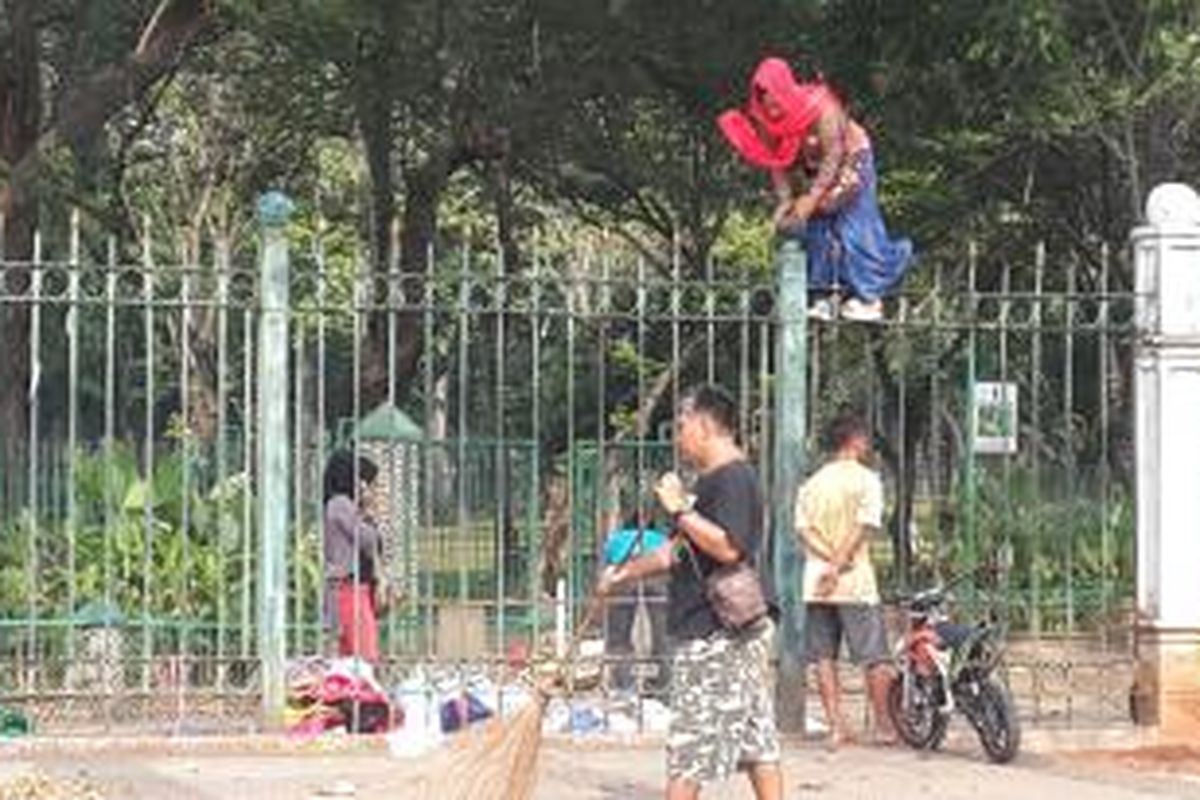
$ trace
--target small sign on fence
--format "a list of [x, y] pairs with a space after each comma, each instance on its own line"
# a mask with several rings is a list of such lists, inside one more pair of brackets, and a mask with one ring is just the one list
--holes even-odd
[[1009, 454], [1017, 452], [1018, 410], [1018, 388], [1015, 382], [988, 382], [975, 383], [973, 401], [973, 434], [974, 452], [985, 454]]

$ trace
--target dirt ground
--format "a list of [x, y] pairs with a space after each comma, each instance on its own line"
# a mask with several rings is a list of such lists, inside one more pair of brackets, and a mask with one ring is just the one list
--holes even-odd
[[1087, 764], [1107, 768], [1115, 767], [1146, 773], [1164, 773], [1193, 778], [1200, 785], [1200, 746], [1184, 745], [1157, 745], [1124, 750], [1107, 749], [1080, 751], [1071, 758], [1081, 764]]
[[[445, 775], [430, 774], [431, 760], [395, 759], [379, 748], [349, 748], [340, 753], [279, 747], [280, 752], [265, 752], [261, 742], [240, 751], [236, 745], [189, 754], [156, 752], [154, 746], [128, 749], [38, 748], [0, 754], [0, 800], [54, 800], [92, 797], [107, 800], [198, 800], [247, 798], [251, 800], [314, 800], [331, 797], [376, 798], [437, 797], [436, 785]], [[986, 764], [971, 739], [958, 735], [941, 754], [919, 754], [897, 749], [850, 748], [831, 754], [818, 742], [788, 741], [784, 760], [789, 800], [884, 798], [888, 800], [988, 800], [1003, 798], [1070, 798], [1074, 800], [1150, 800], [1154, 798], [1200, 799], [1200, 751], [1190, 748], [1143, 748], [1136, 750], [1093, 750], [1064, 753], [1037, 751], [1024, 754], [1012, 765], [999, 767]], [[618, 745], [554, 739], [543, 742], [537, 800], [646, 800], [661, 797], [664, 773], [661, 743]], [[7, 793], [3, 787], [32, 774], [75, 784], [75, 793], [53, 794], [46, 786], [27, 794]], [[704, 798], [751, 798], [744, 778], [706, 790]], [[425, 778], [436, 790], [425, 795], [414, 788]], [[79, 793], [80, 785], [91, 788], [95, 794]]]

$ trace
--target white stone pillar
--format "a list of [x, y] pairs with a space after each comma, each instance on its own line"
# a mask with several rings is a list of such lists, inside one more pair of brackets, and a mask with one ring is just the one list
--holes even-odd
[[1135, 712], [1140, 721], [1158, 725], [1162, 734], [1190, 736], [1200, 731], [1200, 196], [1183, 184], [1162, 184], [1152, 191], [1147, 203], [1147, 224], [1132, 232], [1136, 275], [1138, 336], [1136, 370], [1138, 676], [1135, 688]]

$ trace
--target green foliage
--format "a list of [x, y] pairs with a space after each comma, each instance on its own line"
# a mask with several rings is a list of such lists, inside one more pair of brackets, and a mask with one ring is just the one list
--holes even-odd
[[[73, 522], [63, 513], [44, 513], [35, 518], [27, 509], [6, 524], [0, 535], [0, 619], [27, 618], [33, 610], [39, 618], [68, 619], [75, 610], [91, 602], [110, 601], [128, 618], [146, 617], [152, 621], [205, 622], [234, 619], [246, 581], [252, 580], [254, 565], [243, 560], [243, 549], [254, 530], [244, 526], [244, 510], [253, 506], [253, 497], [247, 494], [247, 475], [239, 472], [215, 483], [204, 461], [191, 452], [174, 451], [156, 456], [153, 474], [147, 481], [128, 447], [118, 445], [110, 452], [78, 452], [74, 458], [76, 516]], [[316, 537], [310, 533], [299, 536], [292, 569], [307, 589], [319, 585], [319, 556], [312, 544]]]
[[[1016, 631], [1054, 632], [1100, 630], [1123, 622], [1134, 590], [1135, 527], [1133, 498], [1128, 488], [1108, 481], [1098, 473], [1064, 476], [1061, 466], [1050, 464], [1037, 469], [1018, 462], [1006, 471], [998, 464], [977, 463], [973, 497], [965, 471], [961, 475], [952, 501], [917, 506], [918, 551], [913, 568], [913, 584], [918, 586], [970, 574], [956, 593], [961, 600], [988, 599]], [[893, 584], [898, 578], [885, 566], [886, 583]]]
[[[497, 319], [474, 316], [465, 348], [470, 366], [462, 434], [538, 437], [549, 463], [566, 449], [565, 429], [630, 437], [639, 424], [637, 384], [678, 366], [683, 381], [699, 374], [698, 359], [675, 366], [669, 325], [650, 323], [639, 349], [633, 326], [595, 318], [596, 292], [567, 295], [571, 281], [633, 277], [637, 254], [654, 277], [668, 275], [679, 257], [686, 278], [702, 279], [713, 260], [719, 278], [771, 279], [765, 177], [734, 159], [712, 123], [719, 110], [743, 102], [748, 74], [763, 53], [778, 53], [836, 81], [873, 136], [881, 169], [880, 195], [892, 230], [914, 236], [920, 256], [907, 288], [929, 288], [935, 263], [962, 274], [969, 241], [979, 243], [979, 286], [996, 289], [1005, 264], [1017, 286], [1029, 286], [1034, 241], [1078, 258], [1081, 290], [1099, 289], [1099, 242], [1123, 243], [1150, 186], [1161, 179], [1200, 179], [1200, 13], [1191, 1], [1060, 3], [1043, 0], [917, 0], [905, 3], [666, 0], [658, 3], [327, 0], [246, 2], [220, 2], [220, 22], [190, 47], [160, 81], [127, 101], [98, 137], [49, 142], [37, 186], [46, 253], [63, 257], [69, 206], [84, 208], [86, 264], [103, 263], [110, 234], [123, 264], [138, 264], [146, 241], [163, 287], [177, 286], [181, 262], [211, 286], [216, 242], [229, 245], [235, 266], [253, 270], [257, 244], [253, 199], [265, 188], [283, 188], [299, 201], [288, 234], [294, 246], [294, 330], [307, 335], [326, 322], [329, 417], [343, 416], [353, 392], [354, 314], [317, 309], [317, 263], [328, 277], [326, 307], [350, 309], [358, 276], [384, 262], [377, 213], [396, 212], [413, 228], [429, 213], [439, 304], [422, 362], [435, 382], [457, 378], [459, 320], [453, 309], [461, 251], [473, 252], [472, 276], [495, 274], [503, 247], [510, 275], [540, 274], [544, 314], [536, 330], [508, 319], [504, 408], [495, 408]], [[243, 560], [245, 475], [217, 484], [207, 443], [193, 439], [196, 421], [177, 418], [172, 428], [149, 433], [172, 447], [156, 456], [152, 476], [130, 451], [75, 456], [77, 519], [69, 530], [59, 511], [7, 521], [0, 547], [0, 615], [68, 611], [68, 542], [75, 541], [76, 605], [111, 593], [126, 613], [212, 619], [237, 609], [253, 569]], [[979, 489], [976, 544], [1010, 540], [1016, 550], [1015, 597], [1032, 593], [1035, 575], [1046, 604], [1062, 606], [1050, 587], [1116, 584], [1116, 597], [1128, 594], [1129, 501], [1113, 479], [1102, 519], [1093, 500], [1042, 499], [1029, 475], [1002, 487], [989, 475]], [[942, 381], [944, 390], [907, 419], [961, 424], [962, 341], [946, 330], [925, 330], [873, 343], [855, 330], [821, 340], [812, 360], [825, 376], [812, 428], [839, 406]], [[149, 407], [161, 425], [177, 408], [184, 369], [193, 388], [214, 388], [213, 309], [196, 309], [189, 332], [167, 311], [157, 317], [152, 362], [144, 351], [141, 311], [132, 305], [117, 315], [117, 431], [139, 430]], [[124, 60], [158, 2], [71, 3], [42, 2], [39, 61], [56, 119], [67, 88]], [[68, 379], [79, 379], [81, 441], [98, 441], [104, 416], [104, 318], [91, 306], [80, 311], [81, 374], [68, 377], [63, 358], [44, 358], [42, 413], [61, 423]], [[1065, 352], [1050, 343], [1036, 374], [1027, 348], [1015, 339], [1008, 366], [1027, 386], [1039, 380], [1045, 405], [1061, 398]], [[1054, 452], [1102, 400], [1080, 391], [1069, 413], [1039, 409], [1053, 435], [1033, 446]], [[42, 354], [65, 353], [62, 308], [46, 309]], [[300, 581], [315, 586], [316, 537], [298, 534]], [[716, 375], [738, 374], [737, 341], [717, 334]], [[245, 375], [244, 346], [234, 320], [227, 377]], [[425, 409], [458, 408], [458, 396], [425, 397], [420, 387], [407, 396]], [[1099, 438], [1093, 428], [1073, 441], [1095, 463]], [[1114, 258], [1110, 289], [1131, 284], [1124, 261]], [[956, 544], [945, 556], [958, 566], [971, 555]], [[1092, 358], [1074, 371], [1095, 387]], [[736, 292], [720, 290], [717, 305], [736, 308]], [[403, 268], [424, 272], [424, 249]], [[571, 340], [560, 310], [576, 310]], [[702, 322], [683, 330], [684, 345], [696, 340]], [[197, 365], [181, 364], [184, 335]], [[1115, 414], [1113, 440], [1130, 438]], [[225, 409], [230, 426], [241, 410], [238, 400]], [[1070, 529], [1071, 555], [1057, 546]], [[661, 313], [664, 292], [648, 300]]]

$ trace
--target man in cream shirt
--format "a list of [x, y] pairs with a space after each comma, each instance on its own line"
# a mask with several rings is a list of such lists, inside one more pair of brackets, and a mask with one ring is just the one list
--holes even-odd
[[834, 746], [853, 740], [841, 709], [837, 665], [838, 655], [843, 639], [851, 661], [863, 666], [880, 742], [890, 743], [894, 736], [887, 710], [887, 694], [893, 672], [874, 569], [870, 560], [869, 541], [882, 528], [883, 492], [881, 477], [863, 463], [871, 453], [871, 433], [865, 421], [857, 415], [845, 414], [832, 421], [827, 435], [833, 457], [799, 488], [795, 508], [795, 529], [806, 555], [803, 580], [803, 598], [806, 605], [805, 640], [808, 659], [816, 664], [820, 694]]

